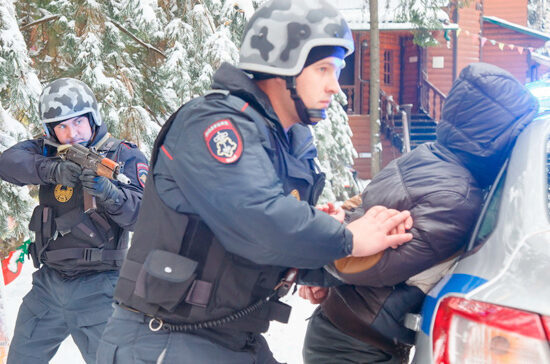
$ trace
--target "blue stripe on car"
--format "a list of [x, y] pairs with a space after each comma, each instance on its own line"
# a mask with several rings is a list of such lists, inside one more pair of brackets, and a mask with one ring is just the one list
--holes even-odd
[[[450, 293], [457, 293], [461, 295], [466, 294], [486, 282], [487, 280], [479, 277], [466, 274], [453, 274], [435, 296], [430, 292], [425, 298], [421, 313], [422, 317], [422, 321], [421, 330], [428, 336], [429, 332], [434, 313], [437, 303], [440, 299], [442, 297]], [[437, 287], [433, 289], [437, 289]]]

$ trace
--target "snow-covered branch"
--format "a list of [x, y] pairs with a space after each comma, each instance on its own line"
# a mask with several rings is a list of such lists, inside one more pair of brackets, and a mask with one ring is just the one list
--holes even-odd
[[30, 28], [39, 24], [49, 22], [55, 20], [56, 20], [61, 16], [58, 14], [54, 15], [52, 15], [46, 16], [42, 18], [27, 24], [20, 26], [20, 30], [24, 30], [28, 28]]
[[150, 44], [143, 41], [133, 34], [130, 31], [120, 24], [113, 20], [110, 21], [120, 30], [131, 37], [131, 38], [139, 44], [146, 48], [155, 52], [160, 55], [164, 58], [166, 59], [167, 57], [164, 53]]

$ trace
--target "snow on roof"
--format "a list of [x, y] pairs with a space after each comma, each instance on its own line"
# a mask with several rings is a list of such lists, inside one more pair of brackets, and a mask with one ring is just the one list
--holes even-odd
[[[366, 30], [370, 29], [370, 13], [367, 1], [363, 0], [332, 0], [331, 3], [340, 10], [352, 30]], [[380, 0], [378, 13], [379, 19], [379, 30], [409, 30], [417, 28], [413, 23], [398, 22], [400, 0]], [[458, 27], [454, 24], [450, 24], [449, 17], [445, 11], [441, 10], [438, 13], [438, 18], [445, 24], [442, 29], [455, 29]], [[415, 2], [416, 5], [422, 2]], [[424, 10], [422, 7], [417, 10]]]
[[547, 41], [550, 40], [550, 34], [546, 33], [533, 29], [520, 25], [516, 23], [510, 22], [501, 18], [496, 17], [492, 16], [483, 16], [483, 21], [489, 22], [512, 30], [538, 38], [542, 39]]

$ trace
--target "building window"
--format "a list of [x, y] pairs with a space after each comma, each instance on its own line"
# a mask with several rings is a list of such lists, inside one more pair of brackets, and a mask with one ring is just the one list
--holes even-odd
[[390, 50], [385, 50], [384, 52], [383, 69], [383, 80], [385, 85], [391, 85], [392, 83], [393, 78], [392, 73], [392, 64], [393, 52]]

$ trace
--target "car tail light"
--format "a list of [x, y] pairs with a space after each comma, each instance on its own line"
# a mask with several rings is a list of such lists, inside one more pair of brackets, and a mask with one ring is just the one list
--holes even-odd
[[449, 297], [442, 301], [437, 312], [433, 330], [433, 342], [434, 362], [438, 364], [479, 363], [489, 364], [494, 363], [550, 363], [550, 318], [527, 312], [496, 305], [455, 297]]

